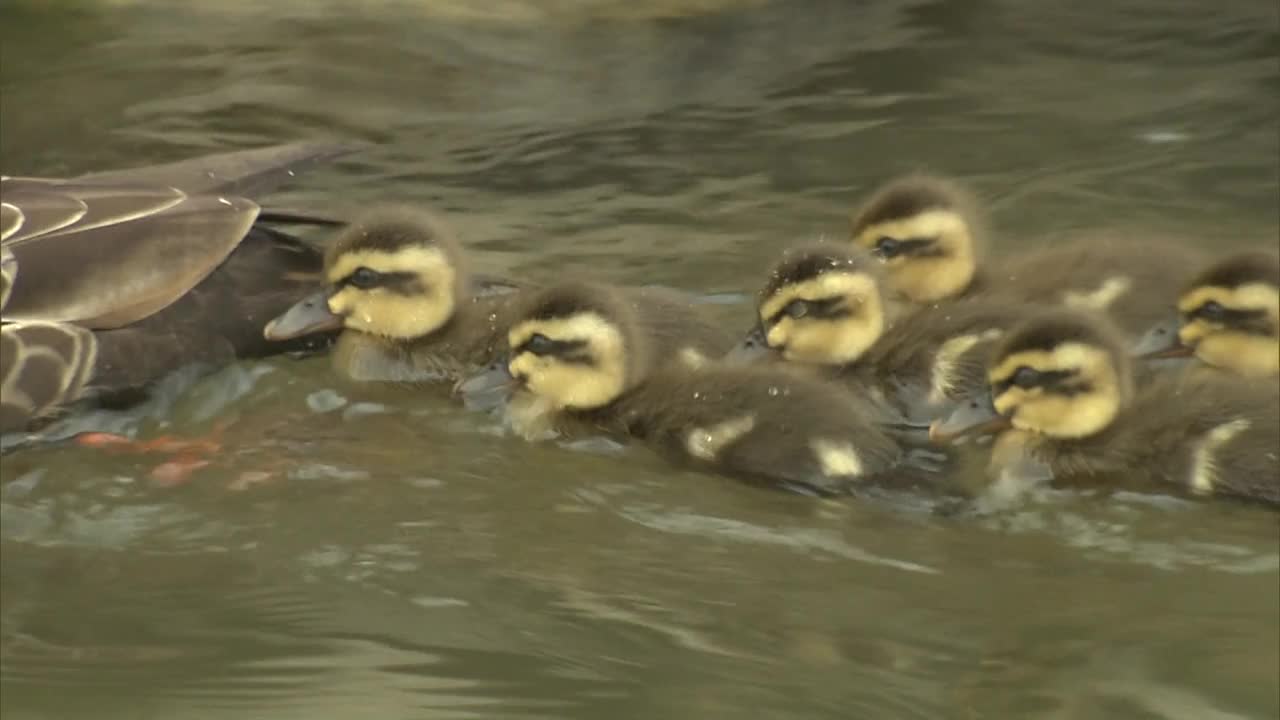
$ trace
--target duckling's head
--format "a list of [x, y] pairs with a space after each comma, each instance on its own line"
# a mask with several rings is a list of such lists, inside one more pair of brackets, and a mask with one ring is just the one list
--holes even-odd
[[1247, 376], [1280, 376], [1280, 255], [1264, 252], [1245, 252], [1228, 257], [1211, 267], [1194, 280], [1178, 299], [1177, 306], [1181, 322], [1178, 332], [1178, 342], [1204, 363]]
[[330, 312], [340, 317], [345, 328], [397, 340], [410, 340], [428, 335], [448, 324], [464, 299], [467, 285], [463, 256], [451, 231], [433, 216], [404, 207], [386, 207], [373, 210], [348, 226], [329, 246], [325, 256], [324, 275], [329, 287], [327, 305]]
[[1056, 310], [1033, 318], [1012, 330], [993, 352], [987, 372], [992, 407], [1013, 428], [1063, 439], [1090, 437], [1106, 429], [1132, 396], [1132, 386], [1126, 341], [1123, 335], [1103, 317], [1072, 310]]
[[625, 301], [607, 288], [584, 283], [566, 283], [535, 292], [514, 316], [508, 332], [508, 372], [526, 391], [544, 399], [557, 409], [588, 410], [607, 406], [641, 380], [648, 366], [647, 354], [638, 336], [632, 310]]
[[929, 303], [957, 296], [968, 288], [975, 276], [978, 250], [976, 244], [981, 236], [976, 202], [958, 185], [943, 179], [921, 174], [913, 174], [890, 182], [875, 193], [852, 219], [851, 238], [855, 245], [872, 253], [884, 263], [892, 290], [914, 303]]
[[790, 361], [814, 365], [844, 365], [858, 360], [883, 334], [886, 324], [886, 311], [882, 294], [882, 278], [876, 260], [861, 251], [828, 243], [819, 243], [786, 250], [771, 272], [767, 283], [760, 293], [757, 308], [761, 332], [767, 345]]

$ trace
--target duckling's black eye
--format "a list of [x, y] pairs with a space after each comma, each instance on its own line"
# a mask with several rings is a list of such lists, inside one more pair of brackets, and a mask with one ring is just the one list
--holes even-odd
[[806, 301], [800, 300], [793, 300], [783, 308], [783, 313], [791, 318], [798, 319], [805, 317], [809, 311], [809, 305]]
[[541, 333], [535, 333], [525, 342], [524, 347], [527, 351], [540, 356], [551, 354], [556, 348], [556, 343]]
[[381, 284], [382, 280], [381, 274], [367, 267], [359, 267], [348, 276], [348, 283], [359, 289], [370, 289], [376, 287]]
[[886, 236], [881, 236], [876, 242], [873, 248], [873, 253], [881, 258], [888, 259], [896, 256], [902, 252], [902, 245], [897, 239]]
[[1227, 312], [1226, 308], [1216, 301], [1210, 300], [1201, 305], [1194, 313], [1195, 316], [1214, 322], [1220, 322], [1225, 319]]
[[1039, 384], [1041, 380], [1041, 373], [1027, 366], [1022, 366], [1017, 369], [1010, 380], [1011, 384], [1021, 388], [1026, 389], [1033, 387]]

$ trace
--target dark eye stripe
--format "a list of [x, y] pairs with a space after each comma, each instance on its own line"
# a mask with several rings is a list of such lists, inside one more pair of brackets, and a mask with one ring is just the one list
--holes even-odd
[[920, 255], [928, 255], [941, 254], [941, 250], [936, 245], [937, 238], [931, 237], [913, 237], [899, 240], [897, 246], [899, 254]]
[[[394, 290], [408, 287], [421, 279], [417, 274], [405, 271], [395, 271], [397, 272], [377, 273], [376, 280], [373, 285], [360, 289], [370, 289], [374, 287], [386, 287]], [[340, 280], [335, 284], [340, 288], [348, 286], [357, 286], [353, 279], [357, 273], [353, 272]], [[420, 282], [418, 282], [416, 290], [421, 288]]]
[[[1036, 382], [1026, 388], [1039, 387], [1049, 392], [1071, 395], [1084, 391], [1075, 388], [1087, 387], [1087, 383], [1072, 382], [1077, 376], [1077, 371], [1071, 370], [1062, 370], [1058, 371], [1039, 371]], [[1015, 386], [1012, 376], [1011, 378], [992, 384], [992, 396], [998, 396]]]
[[806, 309], [805, 317], [824, 318], [828, 319], [849, 316], [852, 312], [845, 302], [844, 298], [838, 296], [811, 300], [794, 300], [768, 318], [767, 322], [770, 326], [775, 324], [784, 316], [789, 315], [788, 310], [792, 304], [798, 302], [803, 304]]
[[938, 246], [936, 237], [913, 237], [900, 239], [889, 237], [884, 237], [879, 239], [876, 245], [872, 247], [872, 252], [886, 259], [907, 255], [922, 257], [946, 255], [946, 252]]
[[565, 357], [574, 351], [585, 347], [586, 342], [582, 340], [560, 341], [548, 339], [546, 342], [540, 343], [541, 347], [535, 347], [535, 338], [540, 336], [535, 335], [514, 349], [513, 356], [526, 352], [541, 356], [554, 356]]
[[1243, 329], [1266, 333], [1270, 332], [1265, 310], [1259, 309], [1244, 310], [1227, 308], [1217, 304], [1207, 303], [1185, 314], [1187, 320], [1201, 319], [1225, 325], [1239, 326]]

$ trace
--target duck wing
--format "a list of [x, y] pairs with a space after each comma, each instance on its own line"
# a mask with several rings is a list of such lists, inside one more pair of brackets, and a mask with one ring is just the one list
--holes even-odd
[[28, 178], [0, 179], [0, 191], [6, 211], [3, 245], [14, 260], [13, 282], [3, 315], [6, 320], [71, 322], [92, 329], [109, 329], [131, 324], [168, 306], [202, 280], [232, 252], [253, 225], [260, 207], [248, 198], [216, 195], [191, 195], [174, 187], [108, 184]]
[[10, 295], [4, 309], [6, 320], [71, 322], [93, 329], [118, 328], [139, 321], [170, 305], [197, 285], [230, 255], [258, 219], [284, 223], [337, 224], [339, 219], [278, 209], [262, 219], [261, 208], [246, 195], [272, 190], [304, 168], [353, 151], [354, 145], [296, 143], [195, 158], [162, 165], [88, 174], [74, 179], [0, 177], [0, 241], [11, 253]]
[[255, 198], [272, 191], [303, 171], [360, 149], [362, 145], [350, 143], [290, 143], [278, 145], [209, 155], [158, 165], [92, 173], [79, 176], [76, 180], [103, 184], [132, 184], [155, 185], [179, 188], [189, 193], [232, 194]]

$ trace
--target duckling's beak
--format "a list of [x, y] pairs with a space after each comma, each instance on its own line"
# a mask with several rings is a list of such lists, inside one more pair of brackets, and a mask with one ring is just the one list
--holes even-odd
[[766, 342], [763, 330], [758, 327], [752, 331], [739, 343], [724, 356], [723, 361], [731, 365], [749, 365], [760, 361], [770, 356], [773, 352]]
[[267, 340], [282, 341], [316, 333], [338, 329], [343, 326], [343, 317], [330, 312], [327, 302], [329, 292], [322, 290], [307, 296], [293, 305], [282, 314], [269, 322], [264, 328], [263, 335]]
[[493, 408], [504, 404], [518, 383], [508, 370], [508, 360], [505, 356], [495, 360], [470, 377], [459, 380], [453, 387], [453, 394], [460, 395], [466, 408], [484, 410]]
[[1178, 339], [1179, 321], [1176, 317], [1158, 323], [1150, 328], [1132, 347], [1131, 354], [1137, 358], [1147, 360], [1190, 357], [1193, 353], [1193, 348], [1181, 344]]
[[995, 434], [1011, 426], [1009, 418], [998, 415], [988, 396], [981, 399], [971, 399], [961, 403], [945, 419], [934, 421], [929, 427], [929, 439], [935, 444], [952, 444], [964, 437]]

